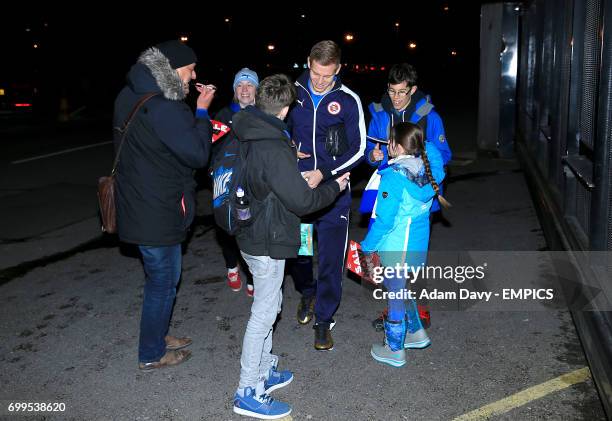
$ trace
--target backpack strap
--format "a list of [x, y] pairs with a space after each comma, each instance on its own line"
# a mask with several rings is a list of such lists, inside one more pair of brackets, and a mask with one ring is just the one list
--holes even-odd
[[426, 97], [426, 102], [419, 107], [415, 112], [418, 117], [416, 124], [420, 126], [423, 132], [425, 139], [427, 138], [427, 115], [432, 111], [434, 107], [430, 101], [430, 97], [428, 94]]
[[242, 183], [242, 187], [249, 198], [249, 199], [253, 198], [250, 187], [248, 184], [248, 158], [250, 147], [250, 142], [245, 142], [241, 141], [237, 138], [235, 138], [234, 141], [238, 142], [238, 147], [239, 161], [238, 165], [241, 167], [238, 175], [240, 179], [236, 179], [236, 183]]
[[419, 117], [419, 119], [421, 119], [432, 111], [434, 107], [433, 106], [430, 101], [430, 97], [426, 95], [426, 102], [419, 107], [415, 112]]

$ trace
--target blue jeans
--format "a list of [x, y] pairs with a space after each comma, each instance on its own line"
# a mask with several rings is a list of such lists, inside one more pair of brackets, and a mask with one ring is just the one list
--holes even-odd
[[159, 361], [166, 351], [165, 337], [168, 333], [169, 323], [176, 294], [176, 287], [180, 278], [181, 270], [181, 244], [169, 246], [138, 246], [142, 255], [145, 274], [145, 281], [140, 329], [139, 348], [139, 362], [145, 363]]
[[[396, 298], [392, 299], [388, 299], [388, 320], [397, 321], [401, 321], [407, 315], [407, 328], [410, 333], [413, 333], [422, 328], [422, 323], [418, 314], [416, 300], [412, 299], [405, 300], [400, 298]], [[395, 274], [393, 276], [384, 280], [383, 283], [388, 292], [398, 292], [406, 287], [406, 279], [401, 277], [396, 277]]]

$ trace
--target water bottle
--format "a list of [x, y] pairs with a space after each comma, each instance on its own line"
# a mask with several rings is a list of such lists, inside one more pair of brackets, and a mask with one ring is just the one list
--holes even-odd
[[236, 199], [237, 197], [236, 203], [237, 219], [241, 221], [246, 221], [250, 219], [251, 215], [249, 203], [248, 199], [246, 198], [244, 190], [239, 186], [236, 191]]

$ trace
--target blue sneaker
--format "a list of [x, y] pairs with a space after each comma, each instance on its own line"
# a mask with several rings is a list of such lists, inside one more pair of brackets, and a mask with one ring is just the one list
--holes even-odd
[[264, 382], [264, 393], [268, 394], [275, 390], [279, 389], [291, 383], [293, 379], [293, 375], [289, 370], [277, 371], [276, 367], [272, 367], [269, 372], [269, 376]]
[[239, 414], [261, 419], [276, 419], [284, 417], [290, 414], [292, 409], [288, 404], [275, 400], [270, 396], [266, 394], [256, 395], [255, 388], [247, 387], [243, 389], [243, 396], [238, 390], [234, 397], [234, 401], [233, 412]]

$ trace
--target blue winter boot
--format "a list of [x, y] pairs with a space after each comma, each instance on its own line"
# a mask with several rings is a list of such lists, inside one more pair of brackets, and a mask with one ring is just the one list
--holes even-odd
[[419, 349], [425, 348], [431, 344], [431, 341], [424, 328], [418, 313], [417, 305], [415, 300], [407, 300], [406, 320], [407, 324], [407, 332], [404, 343], [404, 348]]
[[374, 359], [380, 362], [396, 367], [400, 367], [406, 364], [406, 356], [403, 344], [406, 333], [406, 320], [394, 321], [384, 320], [385, 336], [385, 340], [383, 344], [374, 344], [371, 349], [371, 354]]

